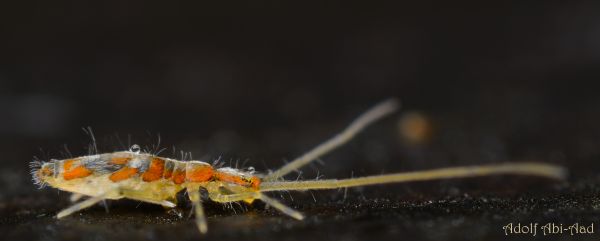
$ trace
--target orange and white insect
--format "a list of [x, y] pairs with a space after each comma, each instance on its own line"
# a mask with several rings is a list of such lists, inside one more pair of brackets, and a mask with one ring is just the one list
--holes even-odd
[[564, 179], [566, 172], [564, 168], [549, 164], [531, 162], [446, 168], [345, 179], [312, 180], [306, 181], [287, 181], [282, 178], [287, 174], [298, 169], [347, 142], [368, 125], [396, 111], [399, 107], [398, 101], [392, 99], [380, 103], [357, 118], [342, 132], [279, 169], [264, 175], [259, 175], [252, 172], [231, 168], [218, 168], [201, 161], [182, 161], [163, 157], [133, 149], [126, 151], [84, 156], [63, 160], [51, 160], [47, 162], [32, 162], [32, 173], [34, 181], [42, 187], [46, 185], [73, 193], [72, 199], [74, 203], [83, 196], [90, 196], [86, 200], [78, 202], [58, 213], [56, 218], [62, 218], [107, 199], [117, 199], [126, 198], [160, 205], [170, 208], [176, 207], [176, 194], [184, 189], [187, 190], [189, 198], [194, 205], [196, 225], [201, 233], [207, 232], [207, 224], [200, 193], [201, 188], [207, 191], [209, 199], [216, 202], [225, 203], [242, 201], [250, 203], [256, 200], [261, 200], [285, 214], [299, 220], [305, 218], [301, 213], [264, 194], [273, 191], [332, 189], [390, 183], [493, 175], [498, 174], [532, 175], [556, 179]]

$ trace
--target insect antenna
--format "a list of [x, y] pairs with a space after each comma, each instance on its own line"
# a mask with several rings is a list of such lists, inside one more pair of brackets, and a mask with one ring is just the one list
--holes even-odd
[[396, 99], [389, 99], [373, 107], [353, 121], [348, 127], [338, 134], [304, 154], [275, 171], [266, 176], [266, 180], [276, 180], [291, 172], [298, 169], [307, 164], [341, 146], [349, 141], [358, 133], [374, 122], [398, 110], [400, 105]]
[[337, 180], [333, 179], [305, 181], [272, 181], [263, 182], [260, 187], [263, 192], [269, 191], [292, 190], [306, 190], [331, 189], [371, 185], [393, 183], [433, 180], [440, 179], [458, 178], [484, 176], [504, 174], [519, 175], [527, 175], [543, 177], [561, 180], [566, 179], [567, 171], [562, 167], [549, 164], [530, 162], [522, 163], [511, 163], [491, 165], [471, 166], [444, 168], [428, 170], [370, 176]]

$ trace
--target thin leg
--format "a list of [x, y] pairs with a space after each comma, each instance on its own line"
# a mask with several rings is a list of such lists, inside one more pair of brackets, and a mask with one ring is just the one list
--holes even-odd
[[[172, 208], [176, 206], [176, 204], [170, 201], [166, 200], [157, 200], [141, 198], [139, 196], [133, 195], [137, 192], [134, 190], [125, 189], [118, 187], [116, 187], [96, 196], [95, 196], [83, 201], [76, 203], [69, 207], [59, 212], [56, 216], [57, 218], [61, 218], [72, 214], [73, 213], [91, 206], [95, 204], [103, 201], [109, 196], [114, 199], [116, 195], [117, 193], [119, 197], [123, 197], [150, 203], [161, 205], [165, 207]], [[81, 195], [75, 195], [75, 194], [71, 196], [71, 199], [79, 199]], [[106, 204], [104, 208], [107, 208]]]
[[177, 206], [176, 204], [170, 201], [166, 200], [156, 201], [156, 200], [137, 198], [126, 197], [124, 198], [129, 198], [131, 199], [140, 201], [148, 203], [160, 205], [166, 208], [173, 208]]
[[350, 141], [355, 135], [374, 122], [394, 112], [399, 108], [399, 102], [395, 99], [389, 99], [377, 105], [366, 112], [353, 121], [347, 128], [340, 133], [289, 163], [267, 176], [264, 180], [276, 180], [293, 171], [298, 169], [325, 154]]
[[287, 206], [282, 203], [263, 194], [259, 192], [248, 192], [246, 193], [224, 194], [215, 193], [217, 194], [209, 194], [209, 197], [214, 201], [224, 203], [228, 203], [250, 199], [259, 199], [276, 209], [285, 214], [296, 219], [301, 220], [305, 217], [301, 213]]
[[237, 193], [229, 194], [213, 193], [209, 193], [209, 198], [214, 201], [217, 202], [223, 203], [227, 203], [246, 200], [249, 199], [258, 199], [259, 194], [260, 193], [252, 191], [254, 192]]
[[92, 197], [84, 201], [79, 202], [59, 212], [56, 216], [59, 219], [72, 214], [73, 213], [91, 206], [103, 200], [108, 196], [114, 192], [118, 190], [119, 189], [113, 189], [101, 194], [97, 196]]
[[258, 198], [259, 199], [278, 210], [283, 213], [289, 216], [298, 220], [303, 220], [305, 216], [301, 213], [287, 206], [282, 203], [263, 194], [260, 194]]
[[73, 193], [70, 197], [70, 201], [73, 202], [75, 202], [81, 199], [84, 195], [77, 193]]
[[207, 223], [205, 214], [200, 195], [199, 188], [194, 188], [196, 189], [191, 189], [188, 193], [189, 197], [193, 204], [194, 205], [195, 217], [196, 224], [200, 232], [200, 233], [205, 234], [207, 231]]

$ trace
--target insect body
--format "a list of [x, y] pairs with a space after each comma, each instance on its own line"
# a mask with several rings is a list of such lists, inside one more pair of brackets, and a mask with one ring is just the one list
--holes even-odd
[[395, 111], [399, 104], [394, 100], [388, 100], [376, 106], [352, 122], [344, 131], [279, 169], [264, 176], [257, 175], [252, 172], [229, 168], [216, 168], [208, 163], [200, 161], [181, 161], [136, 151], [125, 151], [85, 156], [63, 160], [52, 160], [48, 162], [32, 162], [32, 173], [34, 181], [42, 186], [47, 185], [73, 193], [72, 200], [76, 201], [82, 196], [90, 196], [86, 200], [78, 202], [58, 213], [56, 218], [62, 218], [106, 199], [117, 199], [126, 198], [160, 205], [171, 208], [176, 206], [176, 194], [185, 188], [194, 207], [198, 229], [202, 234], [208, 230], [199, 189], [205, 189], [210, 200], [223, 203], [243, 201], [250, 203], [256, 200], [261, 200], [285, 214], [300, 220], [304, 217], [301, 213], [265, 195], [266, 191], [331, 189], [389, 183], [492, 175], [501, 174], [532, 175], [558, 179], [564, 179], [566, 171], [561, 167], [540, 163], [513, 163], [479, 166], [444, 168], [431, 170], [389, 174], [338, 180], [337, 179], [306, 181], [285, 181], [283, 177], [347, 142], [368, 125], [377, 120]]
[[[260, 178], [233, 168], [222, 168], [214, 169], [209, 163], [198, 161], [182, 161], [160, 157], [145, 153], [126, 151], [87, 156], [64, 160], [57, 160], [43, 164], [34, 178], [50, 185], [70, 192], [82, 194], [88, 196], [96, 196], [117, 185], [120, 189], [134, 191], [128, 193], [127, 197], [168, 206], [175, 202], [175, 194], [180, 191], [188, 185], [196, 183], [206, 183], [210, 181], [219, 181], [234, 184], [246, 188], [258, 189], [260, 182]], [[111, 199], [122, 198], [120, 193], [112, 193], [104, 197]]]
[[[243, 190], [258, 190], [260, 183], [260, 179], [248, 172], [231, 168], [215, 168], [206, 162], [198, 161], [182, 161], [161, 157], [146, 153], [125, 151], [86, 156], [63, 160], [55, 160], [42, 164], [39, 170], [34, 173], [34, 180], [43, 185], [47, 184], [60, 189], [80, 195], [98, 197], [94, 200], [127, 198], [157, 204], [171, 208], [176, 206], [176, 194], [183, 189], [196, 190], [201, 187], [211, 190], [215, 193], [224, 188], [239, 192]], [[95, 202], [88, 201], [64, 210], [57, 215], [59, 219], [76, 211], [94, 204]], [[189, 193], [191, 199], [200, 198], [195, 194]], [[255, 198], [249, 197], [245, 201], [252, 202]], [[201, 224], [201, 230], [206, 230], [205, 224]]]

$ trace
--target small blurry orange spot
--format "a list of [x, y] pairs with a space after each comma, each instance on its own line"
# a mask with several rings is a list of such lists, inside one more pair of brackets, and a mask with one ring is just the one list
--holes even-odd
[[113, 164], [120, 165], [128, 164], [127, 163], [128, 161], [132, 159], [128, 157], [113, 157], [110, 162]]
[[252, 184], [252, 187], [257, 190], [258, 190], [259, 186], [260, 186], [261, 182], [260, 178], [259, 178], [255, 176], [253, 176], [251, 180]]
[[411, 144], [422, 144], [426, 143], [430, 139], [432, 132], [432, 126], [430, 121], [428, 117], [420, 113], [416, 112], [411, 112], [406, 114], [400, 119], [398, 123], [399, 133], [401, 137], [406, 141]]
[[125, 180], [137, 174], [138, 170], [137, 168], [123, 167], [123, 168], [115, 172], [110, 175], [109, 179], [114, 182], [118, 182], [124, 180]]
[[180, 184], [184, 182], [185, 180], [185, 172], [181, 170], [177, 170], [173, 173], [173, 177], [172, 179], [175, 184]]
[[82, 166], [78, 166], [63, 173], [63, 178], [66, 180], [71, 180], [73, 179], [86, 177], [92, 174], [92, 171]]

